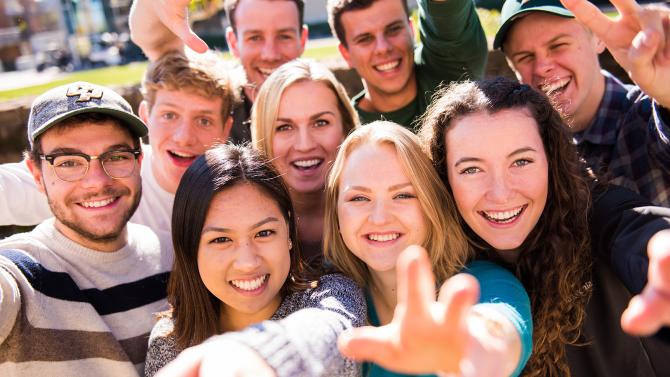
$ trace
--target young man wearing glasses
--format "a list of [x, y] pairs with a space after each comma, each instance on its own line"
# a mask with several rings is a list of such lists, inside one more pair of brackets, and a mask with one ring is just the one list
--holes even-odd
[[141, 157], [140, 138], [148, 133], [145, 124], [132, 114], [131, 108], [123, 98], [107, 88], [81, 82], [52, 89], [36, 99], [32, 106], [28, 127], [28, 137], [31, 144], [27, 165], [39, 190], [45, 194], [54, 217], [43, 221], [31, 232], [18, 234], [0, 241], [0, 375], [142, 375], [147, 344], [146, 339], [153, 325], [153, 314], [164, 308], [171, 251], [169, 242], [163, 242], [145, 226], [127, 223], [139, 205], [142, 190], [140, 172]]
[[[156, 232], [169, 234], [174, 196], [182, 175], [192, 162], [214, 144], [226, 142], [232, 126], [231, 110], [235, 100], [228, 69], [221, 58], [211, 53], [186, 55], [178, 52], [169, 52], [148, 66], [142, 84], [144, 99], [139, 108], [139, 116], [148, 125], [150, 145], [142, 147], [145, 161], [140, 172], [144, 190], [143, 198], [131, 221], [149, 227]], [[51, 212], [44, 197], [34, 185], [34, 181], [24, 163], [0, 164], [0, 225], [34, 225], [51, 216]]]

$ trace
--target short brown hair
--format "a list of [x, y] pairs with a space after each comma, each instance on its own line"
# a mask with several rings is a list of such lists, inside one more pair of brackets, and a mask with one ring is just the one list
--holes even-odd
[[[351, 11], [366, 9], [372, 6], [377, 0], [328, 0], [327, 6], [328, 18], [328, 22], [330, 26], [332, 34], [337, 37], [340, 43], [347, 48], [345, 31], [343, 28], [341, 21], [342, 14], [346, 12]], [[400, 0], [406, 13], [409, 18], [409, 9], [406, 0]]]
[[227, 119], [237, 101], [236, 91], [234, 90], [230, 75], [231, 69], [223, 59], [214, 52], [202, 54], [191, 53], [185, 54], [174, 50], [163, 55], [148, 67], [142, 82], [142, 93], [150, 111], [155, 101], [156, 93], [161, 90], [185, 91], [199, 95], [206, 98], [222, 98], [221, 114], [223, 121]]
[[[225, 0], [224, 5], [224, 9], [226, 13], [228, 20], [229, 24], [235, 33], [237, 32], [236, 25], [235, 12], [237, 7], [242, 0]], [[298, 11], [298, 20], [299, 22], [298, 29], [301, 29], [304, 22], [304, 0], [280, 0], [283, 1], [289, 1], [294, 2], [296, 6]]]

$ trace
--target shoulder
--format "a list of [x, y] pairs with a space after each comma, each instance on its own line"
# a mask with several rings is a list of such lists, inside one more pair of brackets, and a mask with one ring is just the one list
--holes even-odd
[[181, 351], [178, 347], [174, 335], [174, 324], [171, 318], [167, 317], [161, 317], [153, 328], [150, 335], [149, 343], [145, 365], [145, 376], [153, 376], [158, 370], [177, 357]]

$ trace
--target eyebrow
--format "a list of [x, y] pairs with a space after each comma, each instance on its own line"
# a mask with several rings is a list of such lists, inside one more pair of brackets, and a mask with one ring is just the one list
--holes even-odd
[[[57, 148], [48, 153], [45, 153], [45, 155], [61, 153], [85, 153], [79, 149], [66, 147], [60, 147], [62, 148]], [[120, 143], [122, 144], [117, 144], [110, 146], [105, 149], [103, 153], [110, 151], [118, 150], [133, 149], [129, 144], [125, 143]]]
[[[173, 102], [160, 102], [162, 103], [158, 103], [154, 106], [159, 107], [165, 107], [172, 108], [181, 109], [185, 107], [184, 104], [180, 104]], [[196, 109], [196, 112], [202, 114], [215, 114], [218, 112], [213, 110], [207, 109]]]
[[[406, 183], [401, 183], [390, 186], [389, 185], [388, 191], [394, 191], [408, 186], [412, 186], [412, 182], [404, 182]], [[349, 186], [346, 191], [350, 190], [354, 190], [366, 192], [371, 192], [372, 190], [371, 189], [364, 186]]]
[[[225, 233], [232, 232], [232, 229], [213, 226], [208, 226], [204, 227], [201, 233], [203, 234], [209, 232], [216, 232]], [[250, 229], [254, 229], [271, 222], [277, 222], [279, 221], [276, 217], [270, 216], [254, 224], [250, 227]]]
[[[570, 37], [570, 35], [566, 33], [563, 33], [556, 36], [545, 43], [542, 45], [549, 45], [556, 42], [558, 40], [565, 37]], [[522, 55], [530, 53], [527, 50], [523, 50], [512, 54], [511, 56], [514, 57], [518, 55]]]
[[[296, 34], [298, 34], [296, 29], [292, 27], [286, 27], [288, 28], [284, 28], [276, 30], [277, 34], [289, 32]], [[250, 29], [252, 30], [247, 30], [243, 32], [243, 35], [254, 34], [263, 34], [263, 30], [259, 29]]]
[[[454, 167], [455, 167], [463, 163], [470, 162], [479, 162], [484, 161], [480, 158], [474, 157], [464, 157], [459, 159], [454, 163]], [[519, 154], [527, 152], [537, 152], [537, 150], [531, 147], [522, 147], [510, 153], [506, 156], [508, 158], [513, 156]]]
[[[331, 111], [324, 111], [311, 115], [309, 119], [312, 120], [322, 117], [324, 115], [330, 115], [335, 116], [335, 114]], [[289, 118], [282, 118], [278, 117], [277, 121], [290, 123], [294, 122]]]

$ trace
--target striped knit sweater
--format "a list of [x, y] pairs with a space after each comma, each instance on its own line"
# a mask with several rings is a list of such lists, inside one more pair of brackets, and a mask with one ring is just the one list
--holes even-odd
[[149, 228], [134, 224], [127, 225], [127, 245], [116, 252], [106, 253], [87, 249], [68, 239], [54, 227], [54, 219], [48, 219], [31, 232], [16, 235], [0, 241], [0, 334], [0, 376], [135, 376], [143, 374], [148, 336], [155, 321], [153, 313], [166, 309], [166, 285], [171, 265], [172, 251], [170, 242], [161, 241]]

